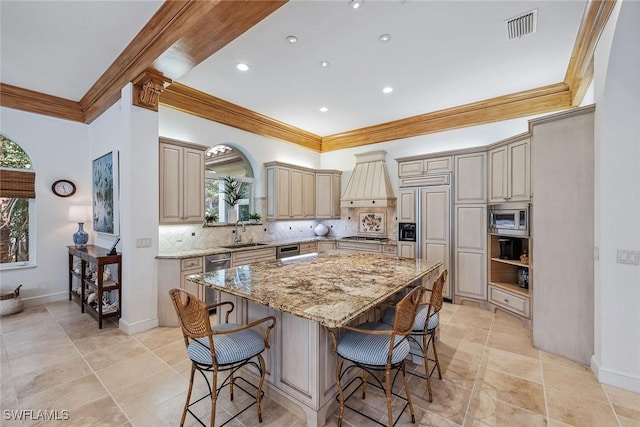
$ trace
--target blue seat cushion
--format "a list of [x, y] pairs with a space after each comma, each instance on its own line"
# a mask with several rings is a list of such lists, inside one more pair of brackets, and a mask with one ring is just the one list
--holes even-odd
[[[418, 311], [412, 328], [414, 332], [423, 331], [426, 320], [428, 310], [428, 306], [421, 306]], [[383, 319], [383, 323], [390, 325], [393, 325], [395, 314], [395, 308], [387, 308], [384, 312]], [[434, 329], [438, 326], [439, 322], [439, 316], [437, 312], [431, 314], [429, 320], [427, 329], [430, 330]]]
[[[257, 332], [251, 329], [247, 329], [233, 333], [213, 336], [214, 345], [216, 352], [216, 357], [218, 365], [224, 365], [238, 362], [255, 356], [263, 351], [265, 347], [263, 337]], [[189, 344], [187, 350], [188, 355], [191, 360], [200, 364], [207, 365], [213, 365], [208, 338], [206, 337], [192, 340]], [[211, 329], [218, 330], [225, 330], [239, 327], [239, 325], [228, 323], [229, 324], [214, 325]]]
[[[340, 356], [348, 360], [358, 363], [376, 366], [382, 366], [386, 365], [391, 336], [385, 335], [372, 335], [349, 330], [340, 340], [337, 347], [337, 351]], [[406, 358], [410, 350], [410, 346], [406, 338], [402, 337], [396, 336], [395, 341], [395, 347], [392, 358], [392, 363], [397, 364]], [[390, 326], [384, 323], [377, 322], [375, 323], [366, 323], [358, 326], [358, 328], [380, 330], [391, 330]]]

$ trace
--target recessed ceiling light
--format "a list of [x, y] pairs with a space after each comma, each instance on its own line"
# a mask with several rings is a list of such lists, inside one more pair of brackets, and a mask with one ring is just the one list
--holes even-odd
[[391, 40], [391, 35], [389, 34], [383, 34], [379, 36], [379, 40], [382, 42], [387, 42]]
[[321, 61], [320, 64], [323, 68], [326, 68], [330, 66], [330, 63], [327, 61]]
[[364, 1], [365, 0], [351, 0], [349, 4], [353, 9], [357, 9], [361, 7], [363, 5]]
[[391, 87], [384, 87], [382, 90], [382, 92], [386, 94], [389, 93], [393, 92], [393, 88]]
[[249, 66], [247, 64], [243, 63], [240, 63], [236, 65], [236, 68], [241, 71], [247, 71], [249, 70]]
[[298, 39], [297, 37], [293, 35], [290, 35], [286, 37], [286, 40], [290, 43], [295, 43], [299, 40]]
[[321, 112], [327, 112], [328, 110], [328, 108], [323, 106], [324, 107], [320, 107], [319, 110]]

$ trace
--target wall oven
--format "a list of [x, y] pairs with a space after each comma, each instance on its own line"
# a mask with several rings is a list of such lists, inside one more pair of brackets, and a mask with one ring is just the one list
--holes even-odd
[[530, 232], [530, 211], [528, 203], [521, 204], [521, 203], [489, 205], [489, 233], [518, 236], [529, 236]]

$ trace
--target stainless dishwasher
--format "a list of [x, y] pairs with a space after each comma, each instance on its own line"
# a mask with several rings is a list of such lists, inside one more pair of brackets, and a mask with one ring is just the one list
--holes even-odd
[[[205, 273], [217, 271], [225, 269], [230, 268], [231, 262], [231, 253], [224, 253], [218, 254], [205, 256]], [[206, 287], [204, 292], [205, 304], [210, 305], [216, 303], [216, 290], [212, 288]]]

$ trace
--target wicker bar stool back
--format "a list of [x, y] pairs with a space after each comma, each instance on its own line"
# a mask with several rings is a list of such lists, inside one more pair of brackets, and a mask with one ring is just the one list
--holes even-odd
[[[250, 403], [221, 425], [225, 425], [256, 403], [258, 419], [262, 423], [261, 400], [264, 394], [262, 390], [265, 373], [265, 363], [261, 354], [265, 348], [269, 348], [269, 333], [274, 328], [276, 319], [271, 316], [243, 325], [228, 323], [229, 315], [235, 307], [232, 302], [224, 302], [208, 306], [195, 296], [181, 289], [171, 289], [169, 293], [181, 326], [188, 356], [191, 361], [190, 379], [185, 404], [179, 426], [184, 426], [187, 413], [191, 414], [202, 425], [206, 427], [205, 423], [196, 416], [191, 407], [209, 396], [211, 400], [210, 426], [215, 427], [217, 397], [222, 389], [228, 386], [231, 400], [233, 399], [234, 388], [238, 388], [252, 398]], [[191, 399], [196, 371], [200, 372], [208, 387], [208, 393], [192, 402]], [[236, 374], [238, 370], [247, 365], [253, 366], [259, 374], [258, 386]], [[212, 326], [210, 322], [209, 310], [215, 307], [219, 310], [226, 306], [225, 323]], [[228, 372], [222, 383], [218, 385], [218, 372]], [[261, 324], [266, 327], [262, 334], [256, 331]], [[206, 372], [211, 372], [211, 383], [207, 377]], [[255, 392], [248, 391], [245, 386], [251, 387]]]
[[[395, 425], [406, 408], [409, 407], [412, 423], [415, 423], [415, 417], [407, 382], [405, 367], [405, 359], [409, 353], [410, 347], [406, 337], [411, 332], [416, 313], [424, 292], [424, 287], [416, 287], [395, 305], [397, 314], [392, 326], [379, 322], [366, 323], [355, 327], [349, 326], [342, 327], [347, 331], [336, 344], [334, 351], [339, 355], [336, 370], [336, 380], [339, 393], [337, 397], [340, 405], [340, 411], [338, 426], [342, 425], [345, 407], [357, 412], [378, 424], [385, 425], [361, 411], [352, 406], [347, 406], [346, 401], [352, 397], [359, 387], [355, 387], [349, 395], [345, 397], [345, 390], [358, 380], [362, 393], [362, 400], [366, 395], [366, 385], [369, 384], [380, 389], [384, 392], [387, 404], [388, 426]], [[404, 406], [394, 422], [392, 412], [392, 401], [394, 396], [406, 401]], [[393, 392], [393, 384], [401, 371], [406, 397], [401, 396]], [[346, 385], [342, 385], [342, 379], [350, 370], [358, 367], [361, 371], [361, 376], [354, 376]], [[376, 376], [374, 371], [384, 371], [384, 383]], [[392, 380], [391, 373], [393, 369], [397, 370]], [[345, 360], [349, 362], [343, 370]], [[373, 382], [367, 382], [369, 377]]]
[[[431, 376], [437, 368], [439, 378], [442, 379], [442, 375], [437, 353], [435, 337], [437, 328], [439, 325], [439, 312], [443, 304], [443, 290], [448, 274], [448, 270], [443, 270], [434, 282], [432, 288], [426, 290], [431, 292], [429, 301], [421, 303], [411, 332], [408, 337], [418, 348], [417, 351], [412, 349], [411, 354], [420, 357], [423, 361], [425, 376], [415, 372], [410, 373], [427, 381], [428, 399], [431, 403], [433, 399], [431, 381]], [[394, 324], [396, 309], [387, 309], [384, 313], [383, 322], [389, 324]], [[428, 357], [428, 351], [430, 347], [433, 349], [433, 358]], [[434, 362], [433, 367], [429, 368], [429, 362]]]

